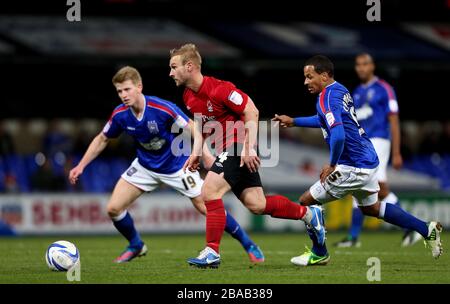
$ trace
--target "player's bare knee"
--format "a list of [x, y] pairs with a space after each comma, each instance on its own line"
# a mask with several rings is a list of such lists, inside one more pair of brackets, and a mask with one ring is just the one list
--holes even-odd
[[301, 195], [299, 199], [299, 200], [301, 204], [301, 205], [306, 206], [310, 205], [309, 202], [306, 201], [306, 193], [305, 193]]
[[202, 188], [201, 197], [202, 199], [205, 203], [212, 200], [217, 199], [217, 197], [215, 197], [214, 193], [210, 191], [204, 190]]
[[302, 206], [309, 206], [317, 203], [314, 199], [313, 200], [309, 192], [310, 191], [307, 191], [300, 196], [299, 201], [300, 202]]
[[379, 205], [377, 204], [376, 204], [369, 206], [365, 206], [361, 208], [363, 214], [369, 216], [375, 217], [379, 217]]
[[264, 210], [266, 209], [266, 202], [265, 197], [263, 197], [259, 199], [255, 197], [246, 196], [244, 200], [241, 199], [241, 201], [250, 212], [257, 215], [264, 214]]
[[107, 212], [110, 218], [111, 216], [111, 218], [119, 216], [121, 214], [122, 210], [114, 206], [108, 205], [107, 208]]
[[264, 214], [265, 208], [265, 204], [264, 204], [261, 202], [245, 202], [245, 205], [247, 209], [251, 212], [256, 215], [259, 215]]
[[378, 196], [380, 200], [382, 200], [387, 197], [390, 191], [388, 188], [381, 188], [379, 192], [378, 191]]
[[256, 215], [260, 215], [265, 213], [264, 212], [266, 208], [266, 198], [262, 189], [254, 188], [248, 188], [243, 191], [239, 197], [240, 200], [249, 211]]

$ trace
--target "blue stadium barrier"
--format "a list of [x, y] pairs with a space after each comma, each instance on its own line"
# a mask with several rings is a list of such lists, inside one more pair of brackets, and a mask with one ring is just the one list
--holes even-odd
[[441, 188], [445, 190], [450, 190], [450, 155], [445, 155], [441, 156], [436, 154], [434, 155], [426, 155], [414, 156], [411, 160], [406, 161], [404, 167], [414, 171], [422, 173], [439, 179], [441, 184]]
[[[100, 157], [92, 162], [84, 171], [79, 180], [80, 187], [77, 191], [100, 193], [111, 192], [120, 176], [130, 166], [130, 160], [123, 158], [102, 158]], [[31, 177], [38, 168], [34, 155], [19, 156], [15, 155], [10, 156], [0, 157], [0, 192], [4, 192], [7, 190], [5, 186], [5, 177], [12, 174], [15, 178], [20, 192], [32, 192]], [[450, 190], [450, 154], [440, 156], [434, 155], [419, 155], [405, 161], [404, 167], [413, 171], [419, 172], [439, 179], [443, 190]], [[53, 160], [54, 166], [55, 174], [61, 175], [65, 175], [64, 167]], [[79, 162], [82, 156], [74, 156], [72, 159], [72, 167]], [[74, 191], [70, 187], [66, 191]]]

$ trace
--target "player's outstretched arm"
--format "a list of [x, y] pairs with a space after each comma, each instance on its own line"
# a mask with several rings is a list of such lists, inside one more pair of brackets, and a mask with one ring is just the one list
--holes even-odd
[[108, 144], [110, 139], [101, 132], [101, 133], [96, 136], [92, 141], [89, 146], [84, 155], [80, 161], [77, 166], [72, 169], [69, 174], [69, 180], [71, 184], [75, 184], [77, 182], [78, 178], [83, 172], [84, 168], [93, 160], [105, 149]]
[[206, 143], [206, 141], [205, 139], [203, 146], [203, 152], [202, 157], [203, 165], [206, 170], [210, 170], [215, 160], [215, 158], [211, 152], [210, 151]]
[[319, 120], [317, 115], [306, 117], [299, 117], [293, 118], [289, 116], [285, 115], [281, 115], [275, 114], [275, 117], [271, 120], [280, 122], [280, 126], [283, 127], [291, 127], [295, 126], [299, 127], [320, 128]]
[[293, 127], [294, 125], [294, 120], [292, 117], [285, 115], [281, 115], [275, 114], [275, 116], [270, 120], [277, 122], [279, 122], [280, 126], [285, 128], [288, 127]]
[[256, 146], [258, 126], [259, 116], [259, 112], [252, 100], [248, 96], [248, 100], [242, 115], [245, 126], [245, 141], [242, 153], [241, 154], [241, 167], [245, 164], [251, 172], [256, 172], [261, 164], [261, 160], [257, 155], [255, 148]]

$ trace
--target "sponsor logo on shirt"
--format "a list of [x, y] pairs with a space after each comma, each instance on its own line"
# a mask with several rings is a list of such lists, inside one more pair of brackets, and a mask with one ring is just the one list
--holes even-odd
[[130, 130], [134, 131], [136, 129], [134, 127], [128, 126], [127, 125], [127, 129]]
[[360, 120], [364, 120], [372, 116], [373, 114], [373, 110], [368, 103], [366, 103], [360, 108], [356, 109], [356, 115], [359, 121]]
[[202, 121], [204, 122], [216, 120], [216, 118], [217, 117], [213, 116], [202, 115]]
[[144, 143], [140, 142], [141, 146], [150, 151], [155, 151], [161, 149], [162, 147], [166, 142], [166, 140], [161, 138], [155, 137], [148, 143]]

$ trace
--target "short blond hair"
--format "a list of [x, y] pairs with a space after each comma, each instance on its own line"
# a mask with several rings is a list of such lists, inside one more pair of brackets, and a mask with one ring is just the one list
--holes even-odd
[[174, 57], [175, 56], [180, 55], [181, 61], [183, 65], [190, 61], [195, 65], [199, 67], [201, 67], [202, 61], [202, 59], [198, 50], [195, 44], [190, 43], [182, 45], [180, 48], [175, 48], [170, 51], [170, 58]]
[[130, 66], [126, 66], [122, 68], [113, 76], [112, 81], [114, 85], [118, 83], [122, 83], [128, 80], [131, 80], [135, 85], [142, 84], [142, 79], [140, 74], [137, 69], [134, 68]]

